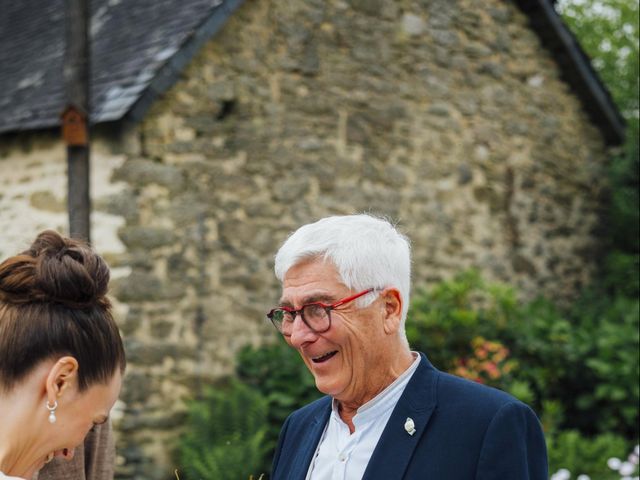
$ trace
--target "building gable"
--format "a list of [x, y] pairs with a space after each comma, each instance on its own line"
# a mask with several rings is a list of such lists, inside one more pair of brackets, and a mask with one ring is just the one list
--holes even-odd
[[[98, 123], [119, 120], [149, 91], [163, 91], [176, 80], [169, 72], [178, 72], [185, 63], [180, 61], [186, 50], [193, 49], [193, 39], [197, 32], [213, 34], [241, 2], [236, 0], [138, 0], [134, 2], [115, 0], [99, 0], [91, 2], [90, 24], [91, 48], [90, 70], [91, 74], [91, 123]], [[58, 127], [64, 104], [63, 64], [64, 50], [64, 0], [26, 0], [21, 2], [5, 1], [2, 6], [3, 14], [0, 18], [0, 63], [2, 70], [0, 77], [0, 132]]]
[[[140, 121], [154, 101], [177, 81], [182, 70], [207, 40], [218, 31], [243, 0], [144, 0], [133, 2], [123, 2], [119, 0], [97, 0], [92, 3], [90, 24], [91, 44], [91, 124], [116, 121], [126, 118]], [[62, 78], [64, 27], [64, 2], [60, 0], [45, 2], [26, 0], [21, 2], [5, 2], [0, 20], [0, 44], [10, 46], [0, 51], [0, 62], [3, 66], [3, 73], [0, 77], [0, 132], [57, 127], [64, 102], [64, 89]], [[514, 0], [529, 19], [530, 24], [559, 65], [564, 77], [581, 100], [591, 120], [602, 132], [607, 143], [618, 144], [624, 140], [624, 121], [575, 38], [562, 22], [549, 0]]]

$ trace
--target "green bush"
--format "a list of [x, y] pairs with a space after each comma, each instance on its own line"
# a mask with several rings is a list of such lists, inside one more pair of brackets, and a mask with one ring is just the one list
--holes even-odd
[[323, 395], [316, 389], [314, 379], [295, 350], [287, 346], [280, 338], [276, 343], [259, 347], [245, 346], [237, 355], [237, 379], [228, 388], [208, 390], [203, 399], [191, 402], [187, 432], [181, 440], [179, 451], [180, 480], [205, 480], [248, 479], [250, 474], [257, 480], [262, 473], [267, 480], [280, 429], [288, 414]]
[[[576, 427], [591, 433], [611, 431], [619, 432], [630, 438], [638, 438], [638, 415], [640, 392], [640, 360], [638, 346], [640, 342], [639, 326], [639, 315], [640, 304], [637, 300], [618, 295], [612, 298], [593, 298], [578, 304], [573, 311], [580, 320], [580, 328], [576, 329], [573, 341], [580, 360], [584, 365], [584, 381], [588, 382], [588, 388], [584, 388], [576, 398], [575, 409], [578, 416]], [[599, 428], [593, 428], [594, 423]]]
[[456, 359], [468, 356], [470, 352], [470, 345], [473, 338], [479, 336], [489, 339], [499, 339], [516, 313], [517, 304], [513, 290], [497, 285], [487, 285], [476, 271], [471, 270], [460, 274], [450, 281], [441, 282], [429, 290], [421, 290], [414, 296], [406, 325], [407, 338], [414, 349], [424, 351], [438, 368], [450, 371], [456, 367]]
[[263, 470], [264, 460], [269, 448], [265, 445], [267, 406], [267, 402], [261, 395], [250, 387], [234, 381], [228, 388], [208, 389], [202, 399], [190, 403], [187, 431], [181, 440], [179, 450], [180, 480], [229, 480], [248, 479], [252, 471], [255, 479], [269, 470]]
[[505, 365], [511, 360], [513, 367], [487, 382], [487, 376], [477, 375], [480, 380], [507, 391], [530, 404], [544, 418], [544, 405], [560, 405], [561, 418], [556, 418], [557, 428], [566, 429], [575, 428], [587, 435], [616, 432], [631, 440], [638, 438], [639, 366], [638, 351], [639, 311], [638, 300], [620, 295], [614, 297], [593, 293], [587, 294], [566, 311], [561, 310], [548, 300], [541, 299], [531, 302], [518, 302], [514, 291], [507, 287], [484, 282], [474, 271], [463, 273], [426, 291], [419, 292], [412, 303], [407, 323], [407, 335], [412, 348], [426, 352], [436, 367], [471, 378], [468, 367], [480, 364], [474, 344], [479, 337], [508, 349], [508, 359], [501, 359], [491, 367]]
[[247, 346], [240, 351], [237, 357], [237, 375], [240, 380], [256, 390], [267, 405], [266, 427], [264, 443], [266, 454], [259, 470], [269, 472], [280, 429], [287, 416], [297, 409], [322, 396], [316, 388], [314, 379], [297, 352], [286, 344], [280, 337], [276, 343], [259, 347]]
[[629, 444], [622, 436], [611, 434], [602, 434], [593, 438], [587, 438], [583, 436], [576, 430], [561, 431], [558, 435], [547, 436], [549, 467], [551, 473], [557, 472], [561, 468], [565, 468], [572, 473], [572, 479], [582, 474], [588, 475], [593, 480], [620, 480], [620, 475], [610, 469], [607, 465], [607, 459], [614, 457], [624, 457], [630, 448]]

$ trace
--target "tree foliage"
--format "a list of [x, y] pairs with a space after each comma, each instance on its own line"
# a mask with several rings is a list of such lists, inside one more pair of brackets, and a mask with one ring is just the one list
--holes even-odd
[[611, 248], [603, 264], [602, 286], [610, 294], [636, 298], [640, 293], [639, 271], [640, 265], [640, 223], [639, 204], [640, 170], [638, 141], [639, 131], [639, 5], [637, 0], [559, 0], [558, 8], [568, 26], [574, 33], [585, 51], [592, 59], [592, 63], [610, 92], [627, 123], [627, 139], [624, 149], [611, 159], [610, 175], [611, 185], [611, 202], [606, 225]]
[[637, 0], [559, 0], [558, 8], [568, 26], [575, 34], [584, 50], [593, 60], [593, 65], [610, 91], [623, 116], [629, 121], [638, 120], [638, 86], [639, 50], [638, 41], [639, 23], [638, 16], [639, 10]]

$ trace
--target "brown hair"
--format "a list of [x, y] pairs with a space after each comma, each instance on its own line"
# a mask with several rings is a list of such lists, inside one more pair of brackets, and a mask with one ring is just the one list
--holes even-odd
[[126, 363], [124, 349], [118, 329], [111, 313], [111, 305], [106, 295], [109, 279], [109, 269], [104, 260], [86, 244], [80, 241], [63, 237], [55, 231], [47, 230], [39, 234], [29, 249], [4, 261], [0, 266], [0, 390], [7, 390], [20, 381], [42, 361], [64, 355], [74, 356], [79, 364], [78, 379], [81, 392], [94, 383], [108, 383], [118, 367], [123, 373]]

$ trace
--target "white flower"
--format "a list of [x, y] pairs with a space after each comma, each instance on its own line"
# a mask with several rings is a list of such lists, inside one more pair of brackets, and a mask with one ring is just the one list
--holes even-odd
[[636, 445], [634, 449], [634, 453], [639, 456], [640, 456], [640, 445]]
[[608, 459], [607, 464], [610, 469], [618, 471], [621, 465], [621, 460], [615, 457], [613, 457]]
[[577, 477], [577, 480], [590, 480], [590, 478], [589, 476], [585, 474], [582, 474]]
[[619, 472], [620, 474], [624, 476], [628, 476], [632, 474], [635, 470], [635, 465], [629, 462], [624, 462], [620, 465]]
[[569, 480], [571, 475], [569, 471], [569, 470], [563, 468], [558, 470], [555, 474], [553, 474], [550, 480]]
[[635, 453], [631, 453], [628, 458], [628, 461], [633, 464], [638, 466], [640, 457]]

